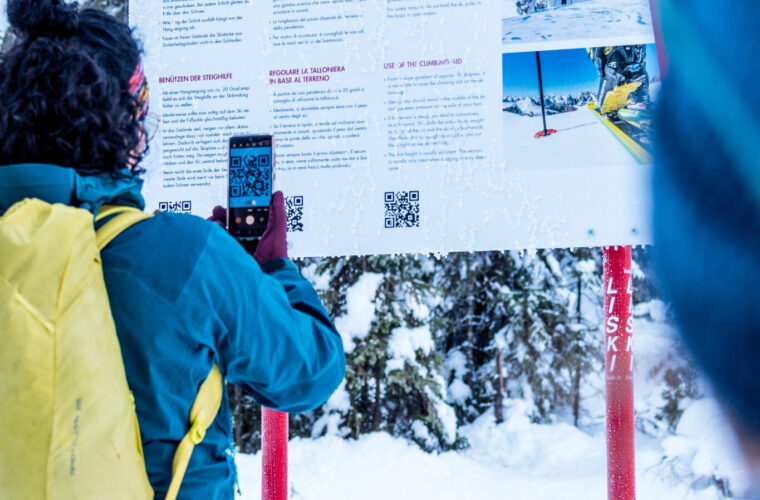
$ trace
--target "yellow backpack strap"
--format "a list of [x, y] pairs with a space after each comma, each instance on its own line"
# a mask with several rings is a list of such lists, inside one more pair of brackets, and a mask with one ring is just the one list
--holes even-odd
[[99, 250], [104, 250], [102, 249], [119, 234], [136, 223], [151, 217], [151, 215], [143, 212], [136, 208], [123, 206], [103, 206], [99, 210], [95, 220], [99, 221], [111, 215], [116, 215], [96, 231], [96, 243]]
[[165, 497], [166, 500], [175, 500], [192, 454], [195, 445], [199, 444], [205, 436], [206, 431], [212, 424], [217, 414], [221, 404], [223, 391], [223, 378], [219, 367], [215, 364], [205, 381], [201, 385], [198, 391], [197, 396], [190, 411], [190, 429], [179, 444], [174, 456], [172, 468], [172, 481]]
[[98, 209], [96, 219], [94, 220], [99, 221], [110, 216], [114, 214], [121, 213], [129, 211], [135, 211], [138, 209], [131, 207], [127, 206], [115, 205], [103, 205]]
[[[207, 377], [200, 387], [190, 411], [190, 429], [179, 444], [175, 453], [172, 468], [172, 481], [165, 497], [166, 500], [175, 500], [188, 465], [195, 445], [199, 444], [205, 436], [206, 431], [212, 424], [220, 408], [223, 395], [223, 377], [219, 368], [216, 363]], [[126, 229], [136, 223], [152, 216], [135, 208], [120, 206], [102, 206], [98, 212], [96, 221], [115, 215], [112, 219], [105, 223], [96, 233], [96, 240], [98, 248], [102, 250], [113, 238]]]

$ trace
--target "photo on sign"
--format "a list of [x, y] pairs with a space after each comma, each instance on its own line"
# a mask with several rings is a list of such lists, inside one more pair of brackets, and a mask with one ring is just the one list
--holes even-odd
[[624, 34], [629, 37], [652, 37], [653, 32], [649, 0], [499, 0], [502, 4], [502, 44], [558, 41], [580, 39], [613, 38]]
[[660, 74], [654, 45], [624, 45], [537, 52], [503, 53], [503, 149], [506, 166], [511, 169], [551, 169], [625, 166], [651, 163], [650, 131], [652, 104], [660, 85]]

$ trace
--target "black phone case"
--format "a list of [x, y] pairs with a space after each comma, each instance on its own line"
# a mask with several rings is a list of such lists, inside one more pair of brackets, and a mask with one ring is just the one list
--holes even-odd
[[[231, 166], [231, 160], [233, 144], [241, 144], [259, 141], [269, 141], [271, 150], [270, 187], [274, 176], [274, 144], [273, 135], [258, 135], [238, 136], [230, 138], [230, 142], [228, 154], [228, 172], [227, 195], [228, 217], [227, 224], [228, 232], [250, 252], [254, 251], [267, 226], [269, 215], [269, 206], [263, 207], [251, 207], [232, 209], [230, 201], [230, 179], [229, 170]], [[241, 223], [233, 223], [233, 216], [241, 219]]]

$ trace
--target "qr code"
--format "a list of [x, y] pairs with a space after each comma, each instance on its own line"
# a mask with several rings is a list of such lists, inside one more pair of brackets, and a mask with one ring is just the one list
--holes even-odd
[[230, 177], [230, 196], [238, 198], [253, 198], [263, 196], [268, 196], [271, 191], [270, 164], [270, 157], [267, 155], [251, 155], [241, 156], [233, 156], [231, 160]]
[[192, 210], [192, 201], [164, 201], [159, 203], [159, 210], [165, 212], [186, 213], [190, 213]]
[[393, 228], [416, 227], [420, 227], [420, 198], [419, 191], [399, 191], [395, 192], [385, 192], [384, 196], [385, 206], [385, 228]]
[[303, 218], [304, 202], [303, 196], [289, 196], [285, 198], [285, 203], [287, 219], [287, 232], [304, 232]]

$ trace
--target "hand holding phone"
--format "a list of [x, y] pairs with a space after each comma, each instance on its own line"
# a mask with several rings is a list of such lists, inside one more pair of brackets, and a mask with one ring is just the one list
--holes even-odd
[[227, 227], [230, 234], [234, 237], [249, 251], [253, 250], [266, 229], [269, 216], [269, 207], [272, 196], [273, 164], [273, 139], [271, 135], [250, 135], [230, 138], [229, 158]]
[[227, 228], [227, 209], [219, 205], [218, 205], [213, 208], [211, 216], [206, 219], [217, 224], [222, 227], [226, 232]]
[[279, 258], [288, 258], [286, 237], [287, 229], [287, 218], [283, 193], [278, 191], [273, 194], [269, 212], [269, 218], [267, 227], [259, 242], [253, 255], [257, 262], [260, 264]]
[[[279, 258], [288, 258], [286, 237], [287, 227], [287, 218], [283, 193], [279, 191], [273, 194], [272, 201], [269, 212], [270, 213], [267, 227], [258, 244], [252, 254], [259, 264]], [[227, 211], [224, 207], [216, 206], [213, 210], [213, 215], [206, 220], [213, 221], [226, 230]]]

